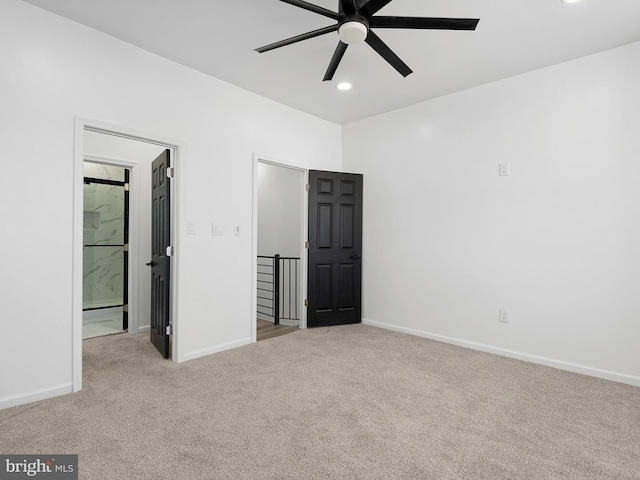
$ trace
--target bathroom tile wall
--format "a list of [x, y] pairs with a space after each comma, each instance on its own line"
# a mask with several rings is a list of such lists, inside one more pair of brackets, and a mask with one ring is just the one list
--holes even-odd
[[[84, 225], [83, 236], [84, 240], [83, 271], [84, 278], [83, 293], [83, 308], [91, 308], [122, 304], [123, 295], [123, 272], [124, 260], [123, 256], [124, 230], [124, 187], [92, 183], [84, 186]], [[85, 162], [85, 177], [89, 177], [124, 181], [124, 169]]]

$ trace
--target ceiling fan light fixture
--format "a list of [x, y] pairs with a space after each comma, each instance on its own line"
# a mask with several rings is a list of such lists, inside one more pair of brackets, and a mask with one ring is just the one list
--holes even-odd
[[348, 45], [353, 44], [361, 43], [366, 39], [368, 32], [367, 26], [360, 22], [356, 21], [350, 21], [341, 25], [339, 29], [339, 37], [342, 42]]
[[413, 73], [410, 67], [399, 58], [373, 31], [377, 28], [406, 29], [437, 30], [475, 30], [480, 19], [470, 18], [409, 17], [399, 16], [379, 16], [375, 14], [393, 0], [339, 0], [338, 7], [338, 12], [301, 0], [280, 0], [280, 1], [334, 20], [335, 24], [298, 35], [255, 49], [258, 53], [262, 53], [299, 42], [337, 31], [340, 39], [323, 78], [323, 82], [332, 80], [349, 45], [365, 42], [400, 74], [405, 77]]

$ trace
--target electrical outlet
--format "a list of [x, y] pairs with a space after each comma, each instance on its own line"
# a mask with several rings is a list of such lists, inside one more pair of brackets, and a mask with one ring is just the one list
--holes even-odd
[[499, 165], [499, 176], [509, 176], [509, 163], [502, 163], [500, 164]]
[[503, 308], [502, 308], [500, 309], [499, 310], [499, 321], [503, 323], [509, 323], [509, 311]]

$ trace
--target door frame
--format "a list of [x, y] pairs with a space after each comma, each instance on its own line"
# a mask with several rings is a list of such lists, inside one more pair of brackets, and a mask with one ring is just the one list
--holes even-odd
[[302, 212], [300, 220], [302, 228], [300, 241], [301, 261], [300, 296], [298, 300], [301, 314], [299, 329], [307, 328], [307, 310], [303, 303], [307, 296], [307, 270], [308, 258], [305, 244], [308, 239], [308, 195], [304, 187], [308, 183], [309, 175], [309, 168], [288, 161], [254, 153], [253, 158], [253, 171], [252, 224], [252, 264], [251, 287], [252, 309], [250, 331], [252, 344], [257, 341], [257, 265], [256, 261], [258, 248], [258, 164], [262, 163], [303, 172], [303, 187], [300, 192], [301, 198]]
[[[179, 261], [181, 229], [180, 225], [182, 205], [180, 201], [183, 181], [180, 169], [185, 162], [186, 142], [151, 133], [144, 132], [83, 117], [75, 116], [73, 182], [72, 300], [72, 391], [76, 392], [82, 389], [82, 300], [83, 278], [83, 164], [86, 157], [90, 162], [93, 157], [84, 155], [84, 131], [90, 131], [154, 144], [171, 150], [174, 170], [174, 179], [170, 203], [171, 215], [171, 243], [174, 249], [174, 256], [172, 256], [171, 297], [171, 305], [170, 318], [173, 324], [171, 358], [175, 363], [179, 357], [179, 345], [180, 325], [177, 319], [179, 297], [178, 292]], [[130, 248], [129, 297], [130, 303], [144, 301], [138, 297], [136, 290], [139, 273], [137, 266], [141, 261], [136, 248]], [[102, 159], [115, 164], [133, 169], [137, 165], [114, 159]], [[130, 225], [136, 225], [137, 215], [130, 218]], [[137, 317], [135, 327], [140, 326]]]

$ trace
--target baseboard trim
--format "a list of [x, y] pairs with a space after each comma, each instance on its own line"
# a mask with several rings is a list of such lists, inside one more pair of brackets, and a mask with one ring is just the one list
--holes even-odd
[[27, 394], [22, 394], [0, 399], [0, 410], [30, 403], [58, 396], [68, 394], [73, 392], [73, 386], [71, 382], [59, 386], [41, 390]]
[[191, 360], [202, 357], [212, 354], [246, 345], [251, 344], [251, 338], [247, 338], [241, 340], [199, 350], [187, 353], [178, 360], [178, 363], [185, 361]]
[[494, 354], [515, 359], [543, 365], [567, 371], [586, 375], [629, 385], [640, 387], [640, 377], [613, 372], [548, 358], [524, 353], [484, 344], [459, 339], [403, 327], [376, 321], [366, 319], [362, 319], [363, 324], [429, 339], [462, 347]]
[[299, 326], [300, 322], [299, 320], [293, 320], [281, 319], [279, 323], [280, 325], [285, 326]]
[[145, 326], [139, 327], [138, 326], [137, 333], [142, 333], [149, 332], [150, 330], [150, 325]]

